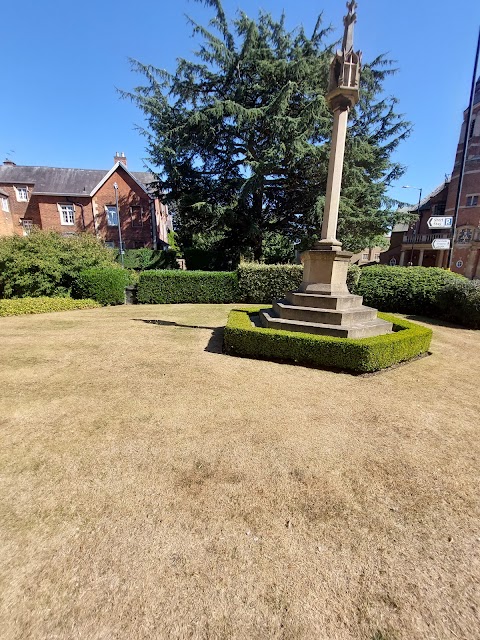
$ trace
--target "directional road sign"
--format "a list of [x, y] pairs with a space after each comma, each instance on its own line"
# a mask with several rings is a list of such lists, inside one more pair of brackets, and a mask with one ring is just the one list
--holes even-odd
[[434, 216], [429, 218], [427, 223], [429, 229], [447, 229], [453, 227], [453, 217], [449, 216]]
[[440, 238], [438, 238], [433, 240], [432, 244], [432, 248], [437, 250], [450, 249], [450, 239]]

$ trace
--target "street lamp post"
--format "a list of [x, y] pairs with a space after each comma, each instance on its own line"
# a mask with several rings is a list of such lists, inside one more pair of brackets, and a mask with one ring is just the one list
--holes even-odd
[[122, 243], [121, 224], [120, 219], [120, 215], [118, 199], [118, 184], [115, 182], [113, 185], [115, 192], [116, 209], [117, 215], [117, 221], [119, 240], [119, 245], [120, 257], [122, 268], [124, 265], [124, 255]]
[[417, 227], [420, 217], [420, 206], [422, 194], [422, 188], [417, 187], [408, 185], [405, 185], [401, 188], [409, 188], [419, 190], [419, 196], [417, 208], [417, 219], [414, 226], [413, 230], [412, 247], [410, 257], [410, 265], [413, 266], [413, 260], [414, 246], [416, 238], [417, 232]]

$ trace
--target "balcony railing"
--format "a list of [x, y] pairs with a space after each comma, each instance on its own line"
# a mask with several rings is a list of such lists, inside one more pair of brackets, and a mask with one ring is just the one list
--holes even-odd
[[451, 238], [450, 234], [446, 233], [440, 234], [436, 233], [434, 234], [404, 234], [403, 239], [403, 244], [431, 244], [435, 239], [444, 238]]

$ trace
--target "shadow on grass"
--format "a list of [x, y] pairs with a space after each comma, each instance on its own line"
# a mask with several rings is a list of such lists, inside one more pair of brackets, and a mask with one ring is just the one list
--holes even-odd
[[223, 340], [224, 326], [216, 327], [178, 323], [174, 321], [141, 319], [138, 318], [133, 320], [150, 324], [183, 328], [188, 328], [208, 330], [212, 331], [211, 336], [204, 350], [204, 351], [214, 353], [223, 353]]
[[434, 318], [426, 316], [418, 315], [408, 314], [404, 317], [409, 320], [422, 322], [428, 324], [435, 326], [440, 326], [448, 328], [467, 330], [475, 330], [469, 327], [463, 326], [457, 323], [450, 322], [446, 320]]

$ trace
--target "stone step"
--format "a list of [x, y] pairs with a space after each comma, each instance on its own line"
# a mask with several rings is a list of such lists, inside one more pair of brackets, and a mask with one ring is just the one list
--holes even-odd
[[328, 309], [324, 309], [316, 307], [295, 306], [287, 304], [285, 300], [283, 301], [274, 301], [273, 308], [276, 314], [282, 318], [292, 320], [297, 320], [301, 321], [335, 325], [348, 326], [375, 319], [377, 315], [377, 310], [369, 307], [363, 306], [356, 308], [340, 310]]
[[363, 297], [351, 294], [341, 294], [333, 295], [317, 294], [298, 292], [287, 292], [286, 297], [287, 301], [294, 306], [316, 307], [324, 309], [335, 309], [337, 310], [355, 308], [362, 306]]
[[272, 309], [260, 311], [260, 318], [262, 326], [266, 328], [289, 331], [307, 333], [343, 338], [363, 338], [391, 333], [393, 324], [377, 318], [351, 326], [329, 325], [330, 324], [308, 322], [297, 320], [292, 320], [278, 317]]

